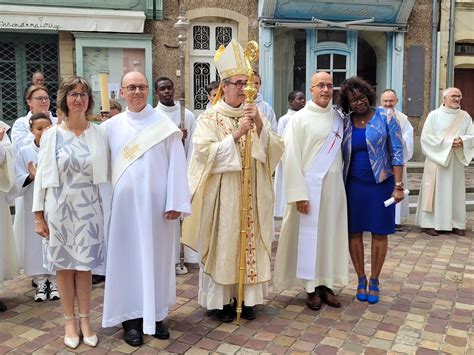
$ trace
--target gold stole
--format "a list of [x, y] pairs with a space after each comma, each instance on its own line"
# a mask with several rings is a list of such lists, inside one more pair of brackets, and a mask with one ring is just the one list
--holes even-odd
[[176, 125], [168, 118], [161, 118], [158, 122], [140, 132], [134, 137], [129, 142], [116, 157], [113, 163], [112, 170], [112, 185], [114, 188], [117, 182], [128, 167], [139, 158], [147, 151], [174, 133], [180, 132]]

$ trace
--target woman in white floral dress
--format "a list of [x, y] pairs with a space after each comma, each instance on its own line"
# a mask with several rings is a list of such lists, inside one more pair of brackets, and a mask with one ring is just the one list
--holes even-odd
[[61, 84], [57, 100], [58, 106], [65, 116], [61, 124], [53, 127], [43, 134], [38, 160], [38, 167], [35, 180], [33, 208], [35, 215], [35, 231], [44, 238], [43, 258], [45, 266], [51, 271], [56, 271], [58, 288], [60, 292], [65, 321], [65, 333], [64, 342], [68, 347], [75, 348], [80, 344], [74, 309], [74, 300], [77, 295], [81, 331], [85, 345], [96, 346], [98, 339], [91, 327], [89, 318], [91, 294], [91, 270], [104, 261], [104, 229], [102, 203], [98, 185], [108, 180], [108, 148], [107, 139], [101, 127], [89, 123], [86, 118], [94, 106], [90, 85], [81, 77], [70, 77]]

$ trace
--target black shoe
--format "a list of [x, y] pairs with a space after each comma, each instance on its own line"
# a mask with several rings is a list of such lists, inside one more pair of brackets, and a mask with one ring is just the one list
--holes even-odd
[[142, 328], [142, 319], [133, 319], [121, 323], [124, 330], [124, 339], [127, 344], [131, 346], [137, 347], [143, 345], [143, 336], [141, 328]]
[[243, 305], [242, 309], [241, 318], [248, 320], [254, 320], [256, 317], [256, 313], [253, 307]]
[[92, 284], [98, 284], [102, 282], [105, 282], [105, 276], [99, 275], [92, 275]]
[[167, 327], [166, 327], [162, 321], [158, 321], [157, 323], [156, 321], [156, 327], [155, 334], [153, 335], [155, 338], [164, 340], [169, 338], [170, 336], [170, 334]]
[[5, 304], [1, 301], [0, 302], [0, 312], [3, 312], [7, 310], [7, 308]]
[[234, 319], [234, 312], [235, 312], [233, 308], [230, 304], [226, 304], [228, 305], [224, 305], [222, 310], [217, 310], [217, 317], [221, 322], [228, 323], [232, 322]]

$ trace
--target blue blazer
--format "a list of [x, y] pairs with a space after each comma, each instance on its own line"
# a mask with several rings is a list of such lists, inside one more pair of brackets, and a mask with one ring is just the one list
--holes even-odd
[[[393, 175], [393, 166], [404, 166], [403, 153], [403, 144], [401, 130], [397, 120], [393, 117], [387, 117], [387, 111], [383, 108], [377, 108], [372, 119], [366, 124], [366, 141], [370, 163], [376, 182], [381, 183], [389, 177]], [[352, 139], [352, 129], [353, 125], [350, 114], [344, 118], [344, 133], [342, 145], [343, 152], [344, 166], [343, 170], [344, 174], [344, 181], [347, 180], [351, 159]]]

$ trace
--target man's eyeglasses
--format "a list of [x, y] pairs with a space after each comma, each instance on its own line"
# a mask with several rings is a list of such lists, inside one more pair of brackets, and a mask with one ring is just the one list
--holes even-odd
[[312, 88], [316, 87], [317, 88], [320, 90], [324, 90], [322, 89], [326, 88], [329, 90], [332, 90], [334, 88], [333, 84], [329, 83], [320, 83], [313, 85]]
[[46, 102], [50, 100], [51, 99], [47, 96], [37, 96], [39, 97], [35, 97], [31, 98], [37, 101], [44, 101]]
[[235, 86], [239, 89], [243, 88], [247, 84], [246, 80], [245, 82], [241, 81], [233, 82], [229, 81], [228, 84], [231, 84]]
[[149, 87], [146, 85], [129, 85], [125, 87], [124, 88], [130, 93], [134, 93], [138, 88], [139, 92], [143, 92]]
[[358, 103], [358, 102], [362, 102], [366, 100], [367, 100], [367, 96], [365, 95], [360, 95], [359, 97], [351, 99], [350, 102], [350, 104], [354, 104], [354, 105]]
[[87, 93], [80, 92], [76, 92], [72, 91], [67, 94], [67, 95], [75, 100], [80, 97], [82, 99], [84, 99], [89, 96], [88, 95]]

